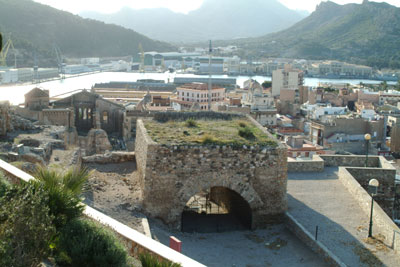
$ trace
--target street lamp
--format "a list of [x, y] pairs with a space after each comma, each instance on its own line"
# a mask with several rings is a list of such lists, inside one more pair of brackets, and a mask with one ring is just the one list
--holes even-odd
[[367, 134], [364, 135], [364, 139], [366, 140], [366, 154], [365, 167], [368, 167], [368, 156], [369, 142], [371, 138], [371, 135], [367, 133]]
[[376, 179], [371, 179], [368, 184], [368, 190], [371, 196], [371, 206], [370, 217], [369, 230], [368, 237], [372, 237], [373, 216], [373, 211], [374, 197], [377, 193], [377, 190], [379, 185], [379, 181]]

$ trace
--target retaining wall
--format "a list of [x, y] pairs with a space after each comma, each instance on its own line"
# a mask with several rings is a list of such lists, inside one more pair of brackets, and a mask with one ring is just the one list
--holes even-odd
[[291, 231], [303, 242], [315, 252], [322, 256], [326, 262], [333, 266], [347, 267], [335, 254], [334, 254], [324, 245], [320, 241], [316, 240], [314, 236], [304, 227], [288, 212], [286, 212], [286, 227]]

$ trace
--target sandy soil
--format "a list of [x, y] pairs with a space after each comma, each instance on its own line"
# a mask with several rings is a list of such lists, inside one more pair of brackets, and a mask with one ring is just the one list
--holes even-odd
[[88, 189], [84, 196], [85, 198], [84, 202], [90, 206], [108, 215], [142, 233], [144, 233], [142, 225], [142, 218], [146, 218], [140, 211], [141, 195], [138, 182], [135, 162], [124, 162], [126, 163], [108, 164], [85, 164], [92, 172], [88, 185]]

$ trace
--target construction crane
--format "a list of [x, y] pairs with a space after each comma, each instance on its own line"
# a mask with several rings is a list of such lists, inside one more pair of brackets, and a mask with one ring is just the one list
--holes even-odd
[[139, 43], [139, 46], [138, 46], [140, 54], [141, 54], [140, 56], [141, 60], [140, 67], [140, 72], [143, 72], [141, 73], [145, 72], [144, 59], [145, 57], [143, 48], [141, 43]]
[[0, 55], [0, 66], [6, 66], [7, 64], [6, 60], [7, 58], [8, 53], [10, 48], [13, 50], [15, 63], [14, 64], [15, 69], [17, 67], [16, 58], [16, 51], [14, 47], [13, 43], [11, 39], [8, 39], [4, 46], [3, 45], [3, 50], [1, 50]]
[[58, 68], [59, 69], [59, 73], [62, 74], [62, 79], [65, 71], [64, 66], [65, 68], [65, 65], [63, 55], [62, 56], [61, 49], [55, 44], [53, 44], [53, 50], [56, 56]]

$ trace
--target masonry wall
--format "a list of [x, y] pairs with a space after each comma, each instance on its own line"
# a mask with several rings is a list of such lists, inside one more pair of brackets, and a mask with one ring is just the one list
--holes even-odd
[[74, 116], [72, 111], [68, 109], [53, 109], [55, 110], [49, 109], [44, 109], [41, 113], [39, 117], [40, 119], [40, 123], [47, 125], [52, 125], [65, 126], [69, 127], [69, 126], [73, 125], [72, 122]]
[[313, 160], [303, 160], [288, 158], [288, 172], [323, 172], [324, 170], [324, 162], [319, 155], [314, 155], [312, 159]]
[[143, 208], [150, 216], [160, 218], [168, 224], [179, 227], [181, 215], [184, 207], [190, 198], [196, 194], [214, 187], [224, 187], [236, 192], [247, 201], [251, 209], [253, 218], [252, 223], [252, 228], [262, 227], [267, 223], [277, 222], [283, 219], [283, 215], [287, 207], [286, 189], [287, 181], [287, 158], [286, 147], [280, 145], [276, 148], [248, 147], [235, 148], [227, 146], [173, 145], [169, 146], [156, 144], [148, 135], [142, 121], [138, 119], [136, 133], [136, 153], [137, 165], [140, 176], [143, 196]]
[[36, 111], [25, 108], [16, 107], [15, 110], [15, 114], [16, 114], [26, 119], [35, 120], [39, 120], [39, 118], [41, 111]]
[[[366, 156], [344, 155], [320, 155], [320, 156], [324, 161], [326, 167], [337, 166], [343, 166], [360, 167], [364, 167], [365, 165]], [[380, 161], [379, 157], [375, 156], [369, 156], [368, 159], [368, 167], [380, 167]]]
[[371, 179], [375, 179], [379, 180], [378, 195], [373, 198], [379, 203], [379, 204], [389, 217], [393, 218], [393, 212], [395, 196], [395, 181], [396, 169], [394, 168], [390, 169], [372, 168], [346, 167], [347, 170], [362, 187], [368, 192], [368, 183]]

